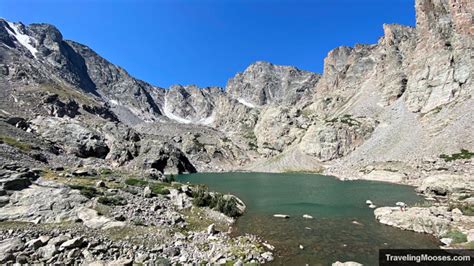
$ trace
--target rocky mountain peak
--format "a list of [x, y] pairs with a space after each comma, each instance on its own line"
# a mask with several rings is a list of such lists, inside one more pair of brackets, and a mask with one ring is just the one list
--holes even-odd
[[384, 36], [382, 37], [380, 42], [383, 44], [388, 45], [393, 45], [404, 41], [413, 37], [415, 33], [415, 28], [413, 27], [396, 24], [384, 24], [383, 27], [384, 32]]
[[344, 46], [340, 46], [330, 51], [324, 60], [324, 75], [331, 75], [331, 73], [343, 71], [346, 65], [347, 65], [348, 59], [353, 49], [352, 47]]
[[285, 104], [294, 104], [309, 90], [313, 88], [319, 79], [320, 75], [307, 71], [301, 70], [295, 67], [289, 66], [281, 66], [262, 61], [258, 61], [246, 68], [244, 72], [239, 73], [228, 81], [226, 91], [231, 97], [250, 107], [261, 106], [274, 103]]

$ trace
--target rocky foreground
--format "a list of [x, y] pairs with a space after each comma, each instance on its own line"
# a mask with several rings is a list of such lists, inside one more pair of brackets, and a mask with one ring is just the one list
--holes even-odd
[[[125, 173], [113, 172], [105, 168], [98, 172], [83, 169], [73, 170], [32, 170], [14, 165], [9, 165], [0, 170], [0, 190], [2, 209], [0, 213], [0, 263], [91, 264], [95, 265], [108, 264], [129, 265], [133, 263], [154, 264], [197, 263], [263, 263], [273, 259], [272, 253], [267, 250], [269, 246], [255, 236], [249, 235], [233, 237], [229, 235], [234, 218], [225, 215], [218, 211], [223, 211], [235, 217], [242, 214], [246, 207], [242, 202], [233, 196], [207, 192], [202, 187], [194, 187], [173, 182], [158, 181], [154, 175], [147, 178], [136, 179]], [[198, 198], [218, 201], [214, 204], [207, 202], [196, 202]]]
[[474, 248], [474, 177], [456, 178], [452, 176], [436, 176], [425, 180], [416, 190], [423, 194], [427, 199], [425, 203], [418, 206], [410, 206], [403, 210], [400, 206], [388, 207], [381, 207], [374, 210], [375, 217], [380, 223], [406, 230], [433, 235], [440, 239], [443, 248], [465, 248], [470, 249]]

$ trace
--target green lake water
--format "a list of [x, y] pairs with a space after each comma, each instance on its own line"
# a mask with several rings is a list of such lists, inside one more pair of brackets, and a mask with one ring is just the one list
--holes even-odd
[[[204, 173], [177, 176], [178, 181], [196, 184], [205, 184], [212, 190], [236, 195], [244, 201], [247, 206], [245, 214], [239, 218], [234, 226], [234, 231], [239, 234], [249, 233], [258, 235], [276, 247], [274, 265], [328, 265], [336, 261], [355, 261], [368, 265], [377, 265], [379, 248], [438, 248], [437, 241], [431, 236], [402, 230], [380, 224], [374, 218], [373, 211], [365, 203], [368, 198], [378, 206], [394, 206], [398, 200], [411, 205], [424, 199], [416, 194], [413, 187], [370, 181], [341, 181], [332, 177], [313, 174], [295, 174], [291, 173], [279, 174], [257, 173]], [[273, 218], [276, 213], [289, 214], [290, 219]], [[310, 214], [315, 219], [303, 219], [302, 214]], [[304, 250], [299, 249], [299, 245], [304, 245]], [[352, 222], [357, 221], [360, 225]]]

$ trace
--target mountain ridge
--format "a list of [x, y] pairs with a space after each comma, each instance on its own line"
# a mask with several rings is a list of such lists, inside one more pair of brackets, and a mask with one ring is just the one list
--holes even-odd
[[[376, 164], [396, 159], [408, 165], [415, 165], [425, 158], [433, 159], [443, 153], [453, 153], [462, 148], [473, 149], [468, 127], [462, 127], [471, 118], [455, 115], [470, 110], [472, 62], [464, 57], [472, 47], [472, 34], [469, 30], [468, 14], [473, 11], [465, 0], [460, 2], [418, 0], [415, 7], [417, 14], [417, 26], [413, 27], [394, 24], [383, 24], [384, 34], [376, 44], [335, 47], [324, 59], [324, 69], [322, 74], [301, 70], [292, 66], [281, 66], [259, 60], [229, 79], [225, 88], [213, 87], [200, 88], [194, 85], [174, 85], [165, 89], [134, 78], [122, 68], [111, 63], [86, 46], [72, 41], [63, 40], [61, 34], [54, 26], [46, 24], [15, 24], [2, 20], [0, 34], [3, 45], [2, 58], [24, 58], [23, 64], [3, 64], [3, 69], [11, 77], [4, 80], [16, 93], [25, 85], [47, 93], [58, 94], [57, 106], [50, 108], [52, 115], [74, 113], [63, 109], [73, 107], [80, 113], [94, 110], [103, 116], [112, 117], [141, 134], [150, 135], [183, 150], [200, 171], [245, 169], [250, 170], [267, 169], [251, 166], [273, 164], [272, 171], [283, 171], [288, 168], [283, 158], [298, 155], [309, 159], [291, 166], [293, 170], [325, 171], [352, 178], [365, 178], [359, 172], [372, 164], [359, 162], [367, 153], [391, 139], [401, 139], [396, 143], [389, 144], [394, 153], [381, 161], [374, 157], [370, 161]], [[397, 124], [400, 129], [411, 123], [417, 130], [413, 138], [423, 142], [430, 133], [438, 136], [440, 142], [430, 148], [404, 145], [411, 142], [411, 137], [399, 131], [384, 132], [383, 127]], [[19, 116], [31, 119], [32, 110], [27, 105], [12, 105], [11, 110], [18, 109]], [[448, 115], [452, 120], [452, 126], [440, 131], [439, 124]], [[31, 42], [29, 49], [16, 38], [19, 33], [28, 37]], [[352, 170], [338, 172], [328, 163], [343, 164]], [[171, 137], [167, 130], [181, 131], [180, 127], [190, 134]], [[456, 142], [452, 136], [457, 134], [464, 137], [465, 143]], [[405, 178], [413, 174], [411, 170], [404, 174]], [[92, 117], [80, 122], [87, 125]], [[216, 137], [221, 141], [209, 141]], [[409, 152], [412, 156], [400, 156]], [[378, 141], [379, 134], [385, 136]]]

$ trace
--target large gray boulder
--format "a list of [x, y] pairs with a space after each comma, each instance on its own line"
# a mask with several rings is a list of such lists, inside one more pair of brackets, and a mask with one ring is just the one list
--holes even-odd
[[447, 207], [433, 207], [429, 208], [415, 207], [410, 207], [405, 211], [401, 211], [400, 207], [382, 207], [374, 210], [375, 217], [380, 223], [400, 228], [404, 230], [407, 230], [435, 235], [440, 237], [446, 234], [449, 230], [452, 216], [450, 212], [448, 212]]
[[43, 138], [62, 146], [63, 149], [67, 152], [83, 158], [92, 157], [101, 158], [105, 158], [110, 150], [103, 136], [97, 131], [88, 127], [87, 125], [76, 120], [72, 120], [59, 118], [45, 117], [38, 117], [31, 121], [34, 128]]

